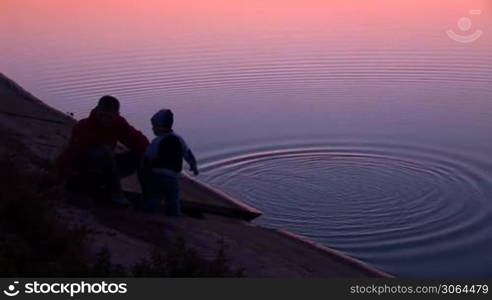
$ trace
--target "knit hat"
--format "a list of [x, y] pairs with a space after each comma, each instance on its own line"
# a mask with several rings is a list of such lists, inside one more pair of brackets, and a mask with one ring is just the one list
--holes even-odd
[[173, 125], [174, 117], [172, 111], [169, 109], [161, 109], [156, 113], [152, 116], [151, 121], [152, 126], [156, 128], [167, 128], [171, 129]]

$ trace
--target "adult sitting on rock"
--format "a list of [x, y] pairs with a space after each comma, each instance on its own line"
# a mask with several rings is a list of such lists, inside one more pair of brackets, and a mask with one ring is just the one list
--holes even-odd
[[[78, 122], [73, 129], [69, 143], [58, 159], [58, 168], [60, 177], [67, 180], [67, 189], [89, 193], [98, 200], [109, 201], [119, 204], [129, 204], [121, 189], [120, 178], [128, 176], [136, 172], [140, 164], [141, 159], [149, 143], [148, 139], [144, 135], [129, 124], [119, 113], [120, 103], [114, 96], [102, 96], [97, 105], [90, 113], [89, 117]], [[115, 153], [118, 142], [127, 147], [127, 152]]]

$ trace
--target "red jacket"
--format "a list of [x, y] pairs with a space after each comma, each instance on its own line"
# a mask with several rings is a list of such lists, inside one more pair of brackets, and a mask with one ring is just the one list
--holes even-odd
[[108, 145], [114, 149], [119, 142], [131, 150], [141, 153], [145, 152], [149, 142], [147, 138], [139, 131], [133, 127], [122, 117], [118, 115], [111, 116], [111, 119], [107, 120], [103, 127], [96, 118], [93, 110], [88, 118], [80, 120], [74, 127], [67, 147], [59, 157], [57, 163], [60, 175], [65, 176], [69, 174], [77, 162], [80, 163], [84, 158], [89, 149], [102, 145]]

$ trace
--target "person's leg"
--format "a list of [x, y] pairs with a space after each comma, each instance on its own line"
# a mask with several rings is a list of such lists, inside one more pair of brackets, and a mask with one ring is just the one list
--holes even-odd
[[152, 173], [151, 171], [147, 173], [140, 173], [141, 183], [142, 187], [145, 210], [152, 213], [159, 212], [162, 200], [165, 200], [165, 214], [171, 216], [180, 216], [181, 214], [180, 196], [179, 187], [179, 178]]
[[142, 155], [136, 152], [132, 151], [125, 151], [127, 152], [115, 154], [115, 160], [117, 168], [118, 173], [121, 178], [129, 176], [136, 173], [141, 163]]
[[116, 160], [111, 147], [105, 145], [96, 147], [90, 150], [88, 154], [88, 158], [86, 162], [86, 167], [89, 171], [89, 174], [93, 174], [96, 184], [99, 185], [100, 190], [96, 197], [106, 201], [110, 200], [111, 201], [120, 204], [127, 204], [128, 202], [121, 189], [119, 172]]
[[165, 209], [166, 215], [173, 216], [180, 216], [181, 214], [180, 194], [179, 187], [179, 182], [178, 178], [174, 177], [167, 176], [163, 176], [163, 185], [164, 191]]
[[161, 206], [161, 202], [164, 198], [163, 187], [160, 185], [159, 178], [153, 174], [149, 172], [145, 173], [140, 173], [139, 176], [141, 184], [143, 196], [144, 206], [144, 211], [151, 213], [155, 213], [159, 212]]

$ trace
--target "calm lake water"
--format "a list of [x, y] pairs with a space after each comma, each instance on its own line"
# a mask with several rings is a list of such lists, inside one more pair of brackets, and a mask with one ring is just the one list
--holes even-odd
[[0, 4], [0, 70], [49, 104], [83, 119], [102, 94], [112, 94], [122, 100], [124, 117], [151, 137], [149, 116], [162, 107], [174, 109], [176, 116], [176, 130], [184, 136], [199, 158], [202, 170], [201, 179], [264, 211], [257, 223], [272, 227], [285, 228], [346, 252], [391, 273], [402, 276], [492, 276], [492, 0], [425, 1], [403, 0], [357, 0], [317, 1], [313, 0], [161, 1], [69, 1], [61, 0], [39, 1], [2, 0]]

